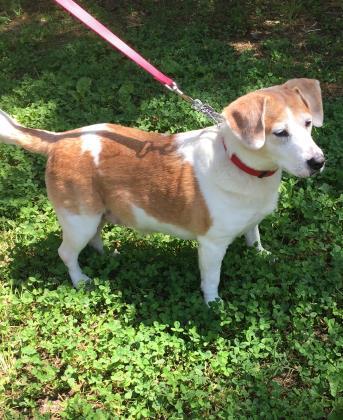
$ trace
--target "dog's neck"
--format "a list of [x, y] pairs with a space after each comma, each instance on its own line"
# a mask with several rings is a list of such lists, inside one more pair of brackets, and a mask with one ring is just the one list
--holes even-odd
[[218, 136], [218, 141], [223, 142], [223, 153], [226, 153], [229, 159], [234, 155], [245, 165], [250, 168], [259, 171], [274, 171], [278, 169], [275, 163], [269, 158], [265, 152], [264, 147], [258, 150], [251, 150], [246, 147], [242, 143], [233, 133], [227, 124], [223, 124], [219, 129]]

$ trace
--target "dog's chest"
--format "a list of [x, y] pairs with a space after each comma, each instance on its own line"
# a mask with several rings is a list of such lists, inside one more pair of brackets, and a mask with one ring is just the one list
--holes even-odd
[[233, 238], [244, 233], [253, 226], [257, 224], [269, 214], [274, 211], [277, 205], [278, 194], [277, 190], [265, 189], [256, 190], [254, 195], [246, 195], [228, 192], [226, 193], [212, 190], [206, 195], [206, 199], [212, 219], [212, 225], [208, 234], [213, 235], [211, 234]]

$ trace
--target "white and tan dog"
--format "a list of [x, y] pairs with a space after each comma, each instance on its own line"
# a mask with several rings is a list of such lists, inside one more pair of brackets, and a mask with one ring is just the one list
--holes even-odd
[[324, 154], [311, 137], [312, 125], [320, 127], [324, 119], [319, 81], [309, 79], [293, 79], [282, 85], [256, 91], [239, 98], [224, 109], [225, 122], [219, 126], [173, 135], [166, 135], [110, 124], [99, 124], [61, 133], [24, 128], [4, 113], [0, 112], [0, 140], [5, 143], [19, 145], [30, 151], [47, 155], [46, 182], [49, 197], [55, 209], [63, 231], [63, 241], [58, 251], [61, 258], [67, 267], [74, 286], [90, 279], [81, 271], [78, 261], [79, 253], [88, 243], [102, 253], [101, 228], [106, 221], [136, 228], [144, 232], [159, 231], [186, 239], [196, 239], [199, 244], [199, 264], [201, 275], [201, 286], [206, 303], [217, 299], [221, 262], [228, 246], [238, 236], [244, 234], [248, 245], [263, 250], [259, 236], [258, 223], [276, 208], [282, 169], [298, 177], [308, 177], [324, 167]]

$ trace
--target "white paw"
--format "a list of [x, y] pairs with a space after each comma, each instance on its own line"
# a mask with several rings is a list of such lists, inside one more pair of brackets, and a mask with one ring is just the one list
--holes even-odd
[[260, 254], [265, 255], [271, 255], [272, 253], [261, 246], [262, 247], [258, 247], [257, 250]]
[[89, 277], [82, 273], [75, 274], [70, 273], [70, 276], [74, 287], [77, 288], [81, 287], [82, 285], [90, 282], [91, 280]]
[[209, 306], [210, 306], [211, 303], [220, 302], [221, 300], [221, 299], [218, 294], [214, 295], [206, 294], [204, 294], [204, 300], [206, 305]]
[[278, 260], [278, 258], [274, 256], [273, 256], [272, 252], [271, 252], [267, 250], [262, 247], [257, 250], [260, 255], [263, 256], [267, 256], [272, 258], [268, 259], [273, 263], [276, 263]]

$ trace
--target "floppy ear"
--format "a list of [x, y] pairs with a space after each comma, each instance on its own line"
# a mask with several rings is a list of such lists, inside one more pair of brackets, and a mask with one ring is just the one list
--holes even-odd
[[267, 98], [253, 93], [251, 93], [240, 98], [239, 98], [224, 109], [223, 114], [234, 134], [250, 148], [256, 150], [261, 148], [265, 142], [265, 114]]
[[317, 127], [321, 127], [323, 123], [323, 109], [321, 91], [319, 80], [303, 78], [298, 79], [292, 79], [286, 82], [283, 86], [287, 87], [296, 91], [300, 95], [302, 99], [309, 109], [313, 119], [313, 125]]

